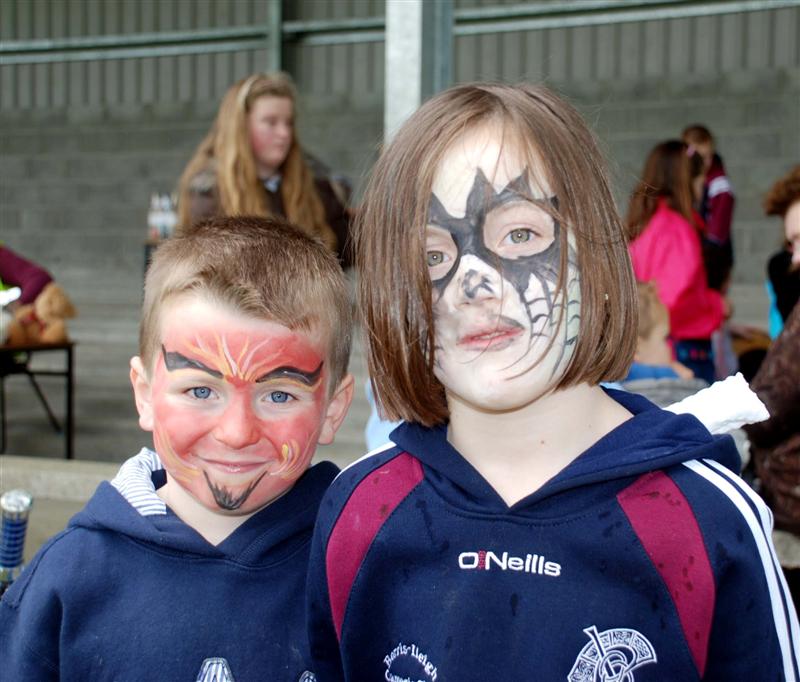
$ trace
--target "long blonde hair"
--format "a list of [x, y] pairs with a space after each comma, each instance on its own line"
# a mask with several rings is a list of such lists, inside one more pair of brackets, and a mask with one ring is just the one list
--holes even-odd
[[[257, 168], [248, 133], [248, 115], [255, 101], [264, 96], [290, 98], [294, 109], [296, 101], [296, 90], [288, 74], [276, 72], [254, 74], [237, 82], [230, 87], [223, 98], [212, 128], [200, 144], [182, 174], [179, 186], [179, 222], [182, 229], [189, 229], [191, 221], [188, 198], [192, 181], [201, 171], [211, 170], [215, 176], [222, 215], [250, 215], [269, 216], [271, 211], [257, 174]], [[319, 237], [332, 249], [336, 247], [336, 238], [327, 221], [324, 207], [315, 186], [313, 173], [304, 159], [302, 150], [293, 126], [291, 144], [287, 157], [281, 167], [281, 196], [286, 218], [309, 233]]]

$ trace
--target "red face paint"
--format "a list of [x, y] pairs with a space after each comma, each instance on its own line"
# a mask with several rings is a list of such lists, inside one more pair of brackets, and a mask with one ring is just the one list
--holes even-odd
[[171, 477], [207, 508], [241, 515], [257, 510], [288, 489], [309, 466], [327, 410], [327, 368], [324, 362], [324, 344], [308, 333], [290, 330], [281, 324], [250, 318], [196, 298], [187, 305], [173, 308], [162, 316], [162, 347], [152, 370], [152, 394], [155, 447]]

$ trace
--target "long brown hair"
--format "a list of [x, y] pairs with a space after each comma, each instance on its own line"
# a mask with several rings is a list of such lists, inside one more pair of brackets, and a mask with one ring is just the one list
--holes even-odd
[[[230, 87], [223, 98], [212, 128], [200, 144], [182, 174], [179, 186], [179, 224], [184, 230], [190, 226], [189, 204], [188, 197], [192, 180], [201, 172], [209, 169], [214, 172], [222, 215], [269, 215], [271, 211], [257, 174], [257, 169], [248, 134], [248, 115], [255, 101], [261, 97], [270, 96], [290, 99], [294, 110], [296, 99], [296, 90], [288, 74], [277, 72], [252, 75], [240, 80]], [[286, 218], [310, 233], [320, 237], [330, 248], [336, 248], [336, 238], [327, 221], [323, 204], [316, 189], [313, 173], [304, 159], [294, 126], [291, 144], [287, 157], [281, 167], [281, 196]]]
[[629, 368], [636, 341], [630, 330], [636, 328], [636, 292], [623, 229], [609, 188], [603, 158], [583, 119], [573, 108], [544, 87], [480, 83], [453, 87], [428, 101], [406, 121], [378, 160], [364, 195], [355, 230], [356, 258], [359, 271], [359, 304], [367, 336], [367, 360], [375, 395], [385, 416], [432, 425], [448, 417], [444, 388], [434, 375], [434, 324], [430, 281], [425, 256], [425, 230], [435, 172], [444, 154], [468, 131], [487, 124], [499, 124], [504, 146], [528, 155], [528, 169], [543, 168], [549, 188], [562, 200], [555, 214], [565, 229], [561, 231], [562, 257], [559, 291], [565, 285], [567, 231], [574, 236], [581, 281], [581, 318], [576, 349], [557, 388], [623, 377]]
[[641, 178], [634, 190], [631, 197], [625, 221], [628, 236], [631, 241], [640, 235], [657, 209], [659, 200], [663, 198], [669, 207], [680, 214], [691, 224], [695, 223], [692, 209], [691, 164], [687, 151], [687, 145], [680, 140], [672, 139], [660, 143], [653, 148], [647, 157]]

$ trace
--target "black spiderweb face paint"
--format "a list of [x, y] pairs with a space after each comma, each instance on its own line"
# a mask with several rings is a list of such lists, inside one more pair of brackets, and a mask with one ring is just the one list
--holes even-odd
[[[566, 291], [556, 299], [561, 255], [560, 226], [544, 208], [547, 204], [557, 209], [557, 197], [533, 200], [526, 169], [497, 193], [479, 167], [467, 198], [464, 217], [451, 216], [437, 195], [432, 193], [428, 225], [447, 232], [452, 243], [441, 252], [429, 245], [428, 256], [435, 302], [447, 298], [477, 305], [481, 298], [509, 301], [504, 288], [514, 290], [518, 304], [497, 309], [494, 319], [498, 327], [507, 330], [527, 327], [527, 346], [518, 360], [525, 356], [539, 337], [548, 336], [558, 323], [562, 305], [567, 307], [562, 321], [566, 335], [559, 347], [559, 356], [553, 367], [554, 373], [568, 349], [575, 341], [580, 304], [577, 289], [577, 263], [574, 248], [568, 247], [568, 273]], [[526, 217], [517, 225], [514, 219], [496, 218], [519, 205]], [[486, 350], [493, 349], [489, 341], [491, 334], [481, 333], [468, 347], [479, 347], [481, 338], [487, 338]], [[457, 334], [458, 341], [463, 344], [470, 331], [468, 322], [465, 331]], [[437, 355], [442, 350], [440, 334], [437, 326]], [[485, 314], [482, 323], [472, 325], [478, 329], [488, 324]], [[535, 222], [536, 234], [532, 234], [529, 222]], [[512, 246], [508, 240], [513, 238], [520, 242]], [[522, 309], [527, 320], [518, 319]], [[438, 324], [442, 314], [436, 314]]]

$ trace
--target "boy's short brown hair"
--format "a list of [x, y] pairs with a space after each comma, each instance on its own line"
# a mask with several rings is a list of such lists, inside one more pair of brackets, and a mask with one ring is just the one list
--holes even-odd
[[432, 98], [407, 120], [384, 151], [371, 176], [355, 228], [356, 259], [361, 274], [359, 301], [368, 338], [368, 364], [376, 396], [385, 415], [430, 425], [444, 421], [448, 415], [444, 389], [434, 375], [434, 326], [430, 281], [425, 256], [425, 231], [434, 175], [443, 155], [466, 131], [498, 123], [505, 146], [528, 156], [531, 169], [541, 161], [549, 187], [560, 202], [552, 214], [568, 229], [561, 230], [562, 258], [559, 291], [564, 287], [567, 231], [575, 237], [581, 282], [581, 321], [575, 352], [557, 388], [625, 377], [636, 347], [630, 331], [636, 327], [635, 287], [624, 232], [608, 183], [605, 164], [594, 138], [577, 111], [546, 88], [529, 85], [479, 83], [456, 86]]
[[659, 297], [656, 288], [652, 282], [637, 282], [638, 306], [638, 330], [637, 334], [640, 339], [649, 339], [658, 323], [664, 321], [669, 325], [669, 314], [668, 310]]
[[160, 314], [166, 301], [185, 293], [205, 295], [245, 315], [280, 323], [290, 329], [319, 330], [326, 334], [329, 346], [330, 380], [329, 391], [333, 391], [347, 372], [351, 344], [352, 314], [345, 278], [337, 259], [321, 242], [281, 219], [241, 216], [215, 218], [167, 241], [156, 250], [146, 276], [139, 345], [139, 351], [145, 370], [150, 371], [160, 343]]

